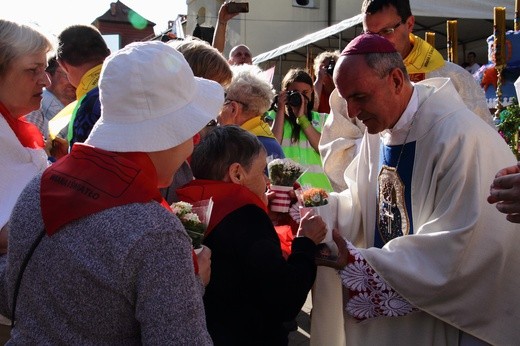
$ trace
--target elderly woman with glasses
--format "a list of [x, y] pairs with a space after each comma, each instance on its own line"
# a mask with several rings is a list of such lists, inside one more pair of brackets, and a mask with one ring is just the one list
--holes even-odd
[[258, 67], [251, 65], [237, 65], [232, 67], [233, 77], [230, 84], [227, 88], [225, 102], [218, 119], [219, 125], [237, 125], [257, 136], [260, 141], [264, 146], [267, 152], [267, 156], [274, 158], [284, 158], [285, 156], [281, 147], [272, 132], [268, 124], [263, 121], [263, 115], [269, 108], [275, 95], [271, 84], [261, 76], [261, 71]]

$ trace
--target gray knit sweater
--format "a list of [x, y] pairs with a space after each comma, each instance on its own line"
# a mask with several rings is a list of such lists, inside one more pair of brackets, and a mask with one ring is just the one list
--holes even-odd
[[[206, 327], [202, 298], [203, 288], [199, 278], [195, 276], [191, 253], [191, 242], [179, 220], [170, 212], [155, 202], [143, 204], [136, 203], [109, 209], [70, 223], [50, 238], [45, 236], [34, 253], [24, 274], [19, 293], [16, 311], [16, 324], [11, 336], [11, 343], [18, 344], [132, 345], [137, 344], [168, 345], [207, 345], [212, 343]], [[14, 209], [10, 225], [9, 248], [6, 276], [6, 290], [8, 303], [11, 308], [14, 285], [22, 260], [43, 226], [40, 208], [40, 175], [24, 189]]]

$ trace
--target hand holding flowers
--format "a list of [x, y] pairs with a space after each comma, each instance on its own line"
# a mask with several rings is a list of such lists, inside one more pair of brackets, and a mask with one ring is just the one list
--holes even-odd
[[327, 192], [323, 189], [319, 188], [308, 188], [300, 192], [300, 199], [304, 207], [313, 207], [320, 206], [328, 204], [328, 196]]
[[319, 188], [304, 188], [301, 190], [297, 190], [296, 194], [301, 204], [300, 209], [300, 216], [303, 218], [304, 215], [311, 210], [312, 210], [315, 215], [320, 215], [327, 226], [327, 233], [324, 240], [322, 242], [326, 243], [332, 241], [332, 230], [334, 227], [334, 222], [333, 218], [332, 211], [328, 202], [328, 196], [327, 192], [323, 189]]
[[192, 240], [193, 249], [199, 249], [202, 247], [202, 243], [207, 226], [209, 222], [213, 205], [211, 197], [209, 200], [205, 200], [192, 204], [180, 201], [172, 204], [171, 206], [172, 210], [178, 217]]

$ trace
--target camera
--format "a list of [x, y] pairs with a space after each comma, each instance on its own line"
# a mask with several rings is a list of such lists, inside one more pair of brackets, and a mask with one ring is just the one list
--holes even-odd
[[228, 13], [248, 13], [249, 11], [249, 3], [247, 2], [229, 2], [227, 5], [227, 9]]
[[301, 95], [298, 91], [294, 90], [289, 90], [291, 91], [287, 91], [287, 104], [294, 107], [300, 107], [302, 103], [302, 100]]
[[335, 65], [335, 60], [330, 58], [329, 63], [326, 69], [326, 71], [331, 77], [333, 74], [333, 73]]

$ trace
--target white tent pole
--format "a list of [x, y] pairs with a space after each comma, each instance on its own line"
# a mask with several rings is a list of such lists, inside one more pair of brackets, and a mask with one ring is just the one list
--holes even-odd
[[282, 72], [282, 55], [279, 56], [279, 61], [278, 76], [279, 90], [278, 90], [280, 93], [281, 89]]

